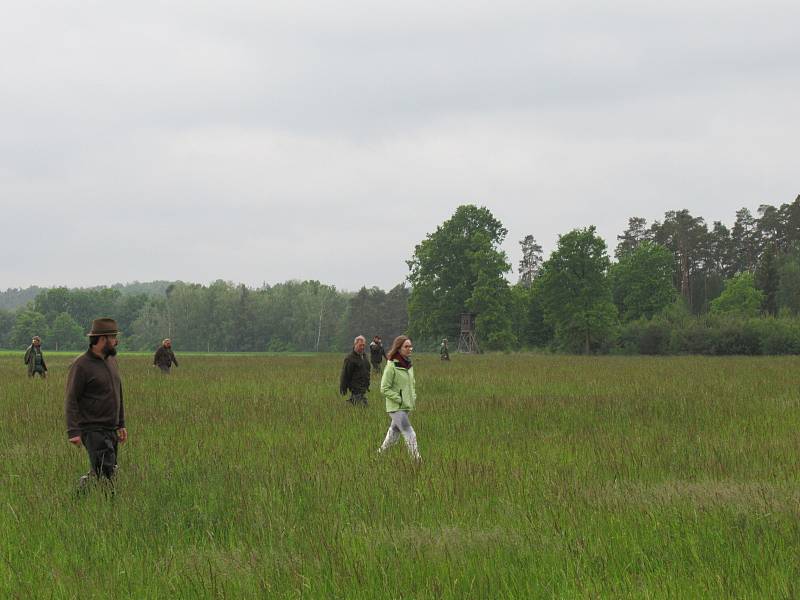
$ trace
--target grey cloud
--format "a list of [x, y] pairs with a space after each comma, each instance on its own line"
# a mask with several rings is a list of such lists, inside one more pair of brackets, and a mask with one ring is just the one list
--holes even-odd
[[[35, 276], [25, 263], [4, 268], [0, 285], [108, 283], [73, 267], [77, 257], [94, 251], [85, 227], [95, 213], [115, 222], [114, 246], [96, 259], [116, 280], [174, 278], [209, 281], [219, 277], [252, 283], [310, 276], [350, 289], [365, 283], [389, 287], [403, 278], [413, 246], [465, 201], [487, 205], [510, 229], [506, 248], [513, 263], [518, 259], [516, 240], [531, 232], [550, 250], [560, 232], [595, 223], [611, 246], [630, 215], [660, 218], [665, 210], [686, 207], [708, 219], [730, 220], [739, 206], [792, 201], [797, 192], [793, 141], [800, 131], [795, 30], [800, 8], [789, 2], [680, 2], [651, 6], [639, 2], [347, 3], [253, 2], [145, 2], [123, 8], [114, 4], [18, 3], [0, 26], [0, 73], [0, 204], [11, 231], [0, 239], [0, 251], [9, 257], [28, 242], [33, 223], [40, 241], [31, 257], [38, 266]], [[340, 254], [355, 249], [364, 260], [361, 273], [341, 269]], [[164, 239], [176, 250], [175, 260], [165, 264], [152, 259]], [[384, 251], [376, 255], [365, 250], [364, 236], [378, 236]]]

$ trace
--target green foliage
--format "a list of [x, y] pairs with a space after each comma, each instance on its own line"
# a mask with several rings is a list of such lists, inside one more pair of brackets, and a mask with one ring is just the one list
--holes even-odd
[[[409, 264], [411, 291], [401, 284], [388, 292], [373, 287], [349, 294], [315, 281], [295, 281], [254, 289], [220, 280], [208, 285], [162, 281], [79, 289], [34, 287], [0, 292], [0, 347], [19, 346], [27, 336], [24, 316], [11, 338], [20, 313], [32, 310], [45, 318], [45, 327], [34, 324], [41, 334], [51, 329], [54, 335], [44, 346], [62, 346], [75, 330], [63, 315], [67, 315], [85, 332], [97, 316], [114, 316], [123, 330], [122, 349], [153, 350], [164, 337], [172, 337], [179, 351], [303, 351], [346, 350], [355, 334], [380, 334], [388, 344], [399, 332], [410, 332], [418, 349], [435, 349], [442, 337], [457, 338], [461, 312], [476, 311], [477, 334], [484, 350], [553, 346], [567, 351], [674, 352], [722, 353], [726, 351], [753, 352], [752, 330], [761, 333], [760, 348], [793, 348], [781, 325], [740, 331], [731, 319], [759, 314], [786, 317], [800, 315], [800, 196], [790, 204], [759, 206], [757, 218], [746, 207], [738, 211], [732, 228], [716, 220], [711, 228], [687, 210], [669, 210], [649, 227], [645, 218], [631, 217], [615, 251], [619, 261], [609, 269], [606, 257], [594, 264], [591, 257], [544, 280], [541, 276], [541, 247], [530, 234], [521, 241], [520, 284], [511, 288], [504, 277], [511, 268], [501, 248], [507, 231], [488, 209], [465, 204], [416, 247]], [[689, 320], [686, 308], [695, 316], [727, 316], [726, 325]], [[608, 287], [624, 324], [616, 347], [617, 317], [608, 301]], [[755, 266], [755, 290], [744, 281]], [[759, 290], [764, 294], [759, 309], [754, 306]], [[669, 304], [679, 291], [683, 303]], [[1, 309], [5, 306], [17, 307], [13, 313]]]
[[619, 351], [628, 354], [687, 354], [710, 355], [755, 355], [800, 354], [800, 318], [781, 318], [743, 317], [733, 314], [690, 316], [684, 319], [671, 320], [662, 313], [650, 320], [640, 319], [624, 324], [621, 329], [619, 339]]
[[673, 254], [673, 278], [677, 288], [684, 299], [696, 312], [697, 303], [693, 301], [690, 285], [692, 273], [696, 272], [699, 268], [707, 254], [708, 230], [703, 217], [693, 217], [688, 210], [666, 211], [663, 222], [655, 221], [651, 227], [652, 241], [667, 247]]
[[776, 301], [779, 311], [783, 311], [793, 315], [800, 315], [800, 260], [792, 255], [785, 258], [778, 268], [779, 282], [776, 294]]
[[42, 339], [42, 344], [43, 348], [49, 348], [51, 347], [48, 341], [49, 331], [45, 316], [33, 310], [27, 309], [17, 313], [14, 324], [9, 337], [9, 341], [12, 348], [25, 348], [31, 343], [31, 339], [38, 334]]
[[57, 350], [75, 350], [80, 349], [87, 344], [87, 340], [86, 333], [68, 313], [62, 312], [53, 319], [48, 338], [48, 347]]
[[0, 310], [0, 348], [6, 348], [10, 346], [10, 335], [15, 322], [16, 316], [13, 312], [1, 309]]
[[765, 314], [773, 316], [777, 315], [778, 311], [778, 304], [777, 297], [780, 280], [775, 247], [771, 245], [764, 250], [761, 256], [758, 267], [755, 274], [755, 281], [757, 288], [763, 292], [764, 296], [762, 310]]
[[44, 290], [36, 297], [33, 303], [34, 310], [44, 315], [48, 323], [52, 324], [57, 315], [64, 313], [69, 314], [82, 329], [89, 330], [92, 320], [101, 316], [113, 316], [118, 322], [122, 331], [126, 332], [134, 319], [138, 310], [147, 299], [143, 296], [123, 299], [121, 292], [116, 289], [109, 288], [69, 289], [65, 287], [57, 287]]
[[9, 288], [4, 291], [0, 291], [0, 309], [11, 310], [16, 310], [24, 307], [35, 299], [38, 294], [42, 292], [45, 288], [41, 288], [37, 286], [33, 286], [26, 288]]
[[471, 295], [466, 304], [469, 311], [477, 314], [475, 327], [477, 336], [482, 350], [506, 350], [516, 347], [517, 339], [513, 332], [512, 308], [513, 302], [509, 286], [505, 279], [498, 277], [491, 272], [480, 272]]
[[563, 348], [572, 351], [588, 352], [606, 349], [613, 338], [617, 321], [617, 312], [612, 300], [607, 274], [609, 259], [606, 253], [606, 244], [595, 232], [594, 226], [583, 229], [577, 229], [559, 237], [558, 247], [544, 264], [541, 276], [541, 297], [547, 321], [554, 325], [556, 342]]
[[546, 320], [541, 291], [541, 280], [537, 277], [529, 288], [522, 284], [512, 286], [513, 307], [512, 314], [514, 318], [514, 332], [520, 344], [525, 348], [545, 348], [553, 341], [554, 335], [553, 326]]
[[618, 244], [615, 253], [616, 258], [619, 260], [636, 249], [641, 243], [651, 240], [652, 232], [648, 230], [646, 219], [639, 217], [633, 217], [628, 219], [628, 228], [624, 231], [622, 235], [617, 236]]
[[124, 284], [116, 284], [109, 286], [113, 289], [119, 290], [123, 296], [133, 295], [136, 296], [145, 296], [149, 298], [161, 298], [165, 296], [168, 288], [173, 285], [180, 282], [175, 281], [155, 280], [157, 281], [142, 282], [136, 281]]
[[380, 335], [386, 349], [396, 336], [406, 333], [408, 325], [408, 304], [409, 290], [403, 284], [399, 284], [387, 293], [376, 287], [368, 289], [364, 287], [349, 299], [346, 311], [343, 320], [343, 338], [340, 345], [345, 348], [351, 346], [354, 338], [358, 335], [364, 335], [369, 343], [374, 335]]
[[511, 269], [506, 254], [498, 249], [508, 232], [487, 208], [462, 204], [453, 215], [416, 246], [413, 257], [408, 263], [410, 270], [409, 278], [412, 288], [409, 300], [409, 327], [412, 337], [430, 341], [444, 337], [455, 338], [459, 332], [460, 314], [466, 311], [479, 312], [476, 324], [483, 347], [500, 349], [511, 346], [514, 342], [511, 317], [506, 313], [511, 304], [510, 289], [503, 275]]
[[622, 325], [619, 335], [618, 345], [623, 354], [661, 355], [670, 353], [670, 345], [672, 329], [664, 317], [655, 319], [640, 318]]
[[130, 327], [130, 333], [123, 336], [123, 341], [126, 347], [138, 350], [155, 350], [164, 338], [170, 337], [171, 333], [165, 298], [161, 299], [151, 299], [141, 308], [137, 317]]
[[622, 254], [616, 264], [611, 267], [609, 274], [614, 300], [624, 321], [634, 320], [642, 317], [650, 318], [675, 300], [676, 292], [672, 281], [673, 259], [672, 253], [665, 247], [648, 241], [643, 241], [634, 248]]
[[332, 287], [316, 281], [292, 281], [256, 290], [222, 281], [217, 281], [208, 286], [179, 283], [169, 287], [165, 302], [151, 301], [134, 324], [137, 345], [148, 344], [152, 350], [163, 337], [170, 337], [176, 350], [197, 350], [211, 352], [238, 351], [261, 351], [277, 348], [289, 351], [311, 351], [339, 348], [339, 326], [345, 310], [346, 299]]
[[764, 299], [764, 293], [760, 290], [756, 289], [752, 273], [745, 272], [726, 282], [725, 288], [721, 295], [711, 303], [711, 314], [730, 314], [745, 317], [757, 316], [760, 312]]
[[519, 263], [519, 279], [518, 284], [524, 287], [529, 288], [539, 273], [543, 261], [542, 252], [542, 246], [536, 242], [535, 238], [529, 234], [519, 242], [521, 247], [522, 257]]
[[800, 320], [796, 319], [788, 319], [771, 318], [758, 321], [761, 354], [768, 355], [793, 354], [800, 354]]

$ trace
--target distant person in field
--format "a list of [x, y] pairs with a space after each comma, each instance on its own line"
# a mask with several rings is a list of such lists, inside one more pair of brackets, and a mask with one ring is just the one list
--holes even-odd
[[374, 372], [381, 373], [381, 364], [385, 356], [385, 351], [382, 345], [381, 337], [376, 335], [370, 345], [370, 359]]
[[406, 336], [402, 335], [395, 338], [387, 357], [387, 364], [383, 372], [381, 384], [381, 391], [385, 398], [386, 406], [386, 412], [390, 415], [391, 422], [384, 441], [377, 452], [381, 455], [397, 442], [402, 433], [409, 453], [417, 462], [421, 459], [418, 447], [416, 435], [407, 414], [414, 409], [416, 399], [414, 374], [411, 356], [413, 349], [411, 340]]
[[346, 395], [349, 389], [351, 394], [348, 400], [353, 405], [366, 407], [368, 403], [366, 394], [369, 390], [370, 382], [370, 366], [365, 353], [366, 341], [362, 335], [355, 338], [352, 352], [345, 357], [340, 378], [340, 395]]
[[440, 359], [444, 361], [449, 361], [450, 359], [449, 355], [448, 342], [446, 338], [444, 338], [441, 343], [440, 350]]
[[31, 345], [26, 350], [24, 357], [24, 361], [27, 366], [28, 376], [31, 378], [38, 374], [41, 378], [46, 378], [47, 368], [41, 348], [41, 338], [38, 336], [33, 336]]
[[169, 374], [172, 364], [178, 367], [178, 362], [172, 349], [171, 343], [171, 339], [165, 339], [155, 353], [154, 358], [153, 365], [158, 367], [163, 374]]
[[89, 473], [80, 478], [79, 489], [85, 489], [91, 478], [104, 479], [113, 484], [113, 478], [116, 470], [118, 443], [124, 443], [128, 437], [125, 425], [122, 384], [116, 358], [119, 329], [115, 320], [108, 318], [94, 319], [89, 335], [89, 349], [73, 361], [67, 378], [65, 400], [65, 409], [68, 440], [76, 446], [84, 446], [87, 452], [91, 468]]

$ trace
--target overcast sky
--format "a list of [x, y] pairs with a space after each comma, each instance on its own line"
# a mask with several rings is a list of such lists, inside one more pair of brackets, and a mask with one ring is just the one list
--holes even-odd
[[206, 283], [220, 278], [251, 285], [312, 278], [350, 290], [372, 285], [388, 288], [403, 280], [414, 246], [465, 202], [488, 207], [510, 231], [504, 247], [516, 270], [520, 238], [532, 233], [549, 253], [561, 233], [594, 223], [612, 251], [630, 216], [660, 219], [666, 210], [687, 208], [697, 215], [731, 224], [737, 208], [791, 202], [800, 192], [800, 41], [800, 3], [793, 1], [550, 2], [493, 0], [484, 2], [259, 0], [136, 2], [5, 1], [0, 8], [0, 287], [80, 286], [161, 279]]

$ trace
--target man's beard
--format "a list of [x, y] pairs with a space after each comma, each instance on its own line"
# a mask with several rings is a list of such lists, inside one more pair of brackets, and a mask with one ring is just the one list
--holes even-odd
[[104, 354], [106, 357], [111, 356], [115, 356], [117, 353], [116, 347], [108, 346], [107, 345], [104, 349]]

